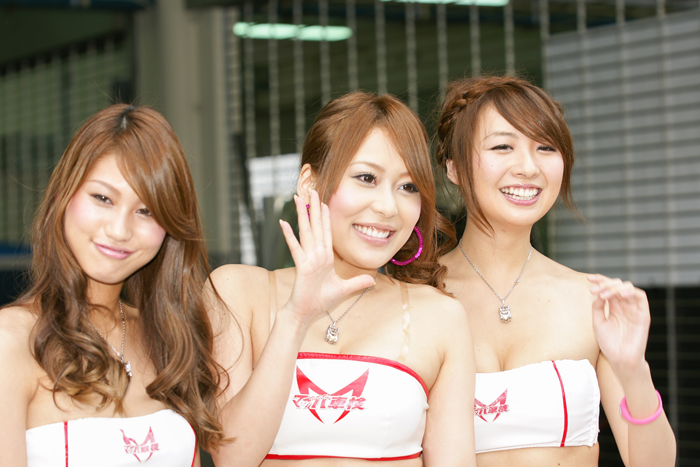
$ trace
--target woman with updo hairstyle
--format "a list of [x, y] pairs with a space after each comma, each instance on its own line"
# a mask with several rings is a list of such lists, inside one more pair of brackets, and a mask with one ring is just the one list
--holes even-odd
[[0, 466], [54, 467], [135, 466], [147, 461], [150, 467], [199, 466], [198, 445], [211, 450], [223, 441], [223, 430], [218, 417], [217, 398], [226, 383], [221, 367], [213, 360], [214, 338], [203, 291], [209, 268], [194, 185], [180, 142], [168, 122], [153, 109], [120, 104], [108, 107], [89, 118], [77, 132], [53, 172], [34, 219], [32, 237], [31, 285], [18, 299], [0, 312]]
[[443, 292], [445, 268], [438, 263], [438, 238], [448, 242], [454, 236], [447, 221], [435, 210], [436, 195], [426, 132], [417, 115], [396, 97], [353, 92], [327, 103], [305, 139], [295, 201], [299, 225], [299, 241], [288, 223], [280, 221], [296, 267], [272, 271], [241, 265], [225, 265], [212, 273], [212, 280], [228, 310], [243, 329], [242, 340], [231, 339], [217, 354], [230, 356], [232, 368], [228, 402], [222, 411], [226, 435], [234, 440], [212, 453], [217, 466], [309, 467], [313, 466], [360, 467], [372, 460], [402, 467], [475, 465], [471, 397], [474, 381], [472, 340], [463, 306]]
[[477, 465], [481, 467], [557, 465], [591, 467], [599, 465], [598, 422], [601, 401], [625, 466], [673, 466], [677, 446], [645, 358], [650, 321], [649, 305], [644, 292], [630, 283], [596, 274], [588, 275], [565, 268], [532, 248], [530, 241], [533, 225], [548, 212], [559, 198], [574, 214], [579, 215], [571, 197], [571, 175], [574, 162], [573, 142], [560, 105], [541, 89], [515, 77], [492, 76], [458, 81], [450, 84], [439, 120], [437, 162], [444, 168], [448, 179], [457, 186], [467, 210], [466, 226], [458, 246], [440, 259], [447, 268], [446, 287], [465, 307], [473, 333], [477, 372], [473, 414]]

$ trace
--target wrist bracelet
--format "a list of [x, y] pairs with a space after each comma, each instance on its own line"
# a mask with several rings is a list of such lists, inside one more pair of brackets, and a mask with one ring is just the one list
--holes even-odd
[[628, 422], [637, 425], [642, 425], [650, 423], [657, 419], [663, 411], [662, 400], [661, 396], [658, 390], [655, 391], [658, 398], [659, 406], [655, 413], [648, 417], [643, 419], [639, 419], [632, 417], [627, 406], [626, 397], [623, 397], [620, 403], [620, 413], [622, 417]]

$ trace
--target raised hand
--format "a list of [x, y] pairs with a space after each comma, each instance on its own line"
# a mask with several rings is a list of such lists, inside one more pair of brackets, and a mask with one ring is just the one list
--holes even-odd
[[[592, 283], [590, 290], [595, 297], [592, 305], [593, 317], [593, 327], [600, 348], [610, 361], [616, 371], [624, 371], [635, 368], [644, 358], [650, 326], [650, 314], [648, 301], [644, 291], [635, 287], [632, 283], [606, 277], [602, 275], [597, 274], [588, 276], [588, 280]], [[606, 317], [606, 301], [608, 305], [608, 312]]]
[[330, 219], [328, 206], [320, 202], [318, 194], [315, 190], [310, 190], [310, 206], [308, 212], [304, 201], [299, 197], [295, 196], [299, 227], [299, 242], [295, 236], [292, 228], [287, 222], [280, 220], [281, 227], [296, 267], [296, 276], [291, 296], [285, 307], [301, 321], [308, 323], [312, 321], [319, 315], [332, 308], [345, 296], [374, 284], [374, 279], [368, 275], [360, 275], [347, 280], [342, 279], [335, 274]]

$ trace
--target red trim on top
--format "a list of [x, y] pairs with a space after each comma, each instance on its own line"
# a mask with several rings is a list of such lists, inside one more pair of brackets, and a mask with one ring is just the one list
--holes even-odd
[[[306, 460], [320, 458], [326, 458], [347, 459], [351, 457], [317, 455], [280, 455], [268, 454], [264, 459], [281, 460]], [[371, 458], [358, 458], [352, 457], [352, 459], [371, 461], [394, 461], [411, 459], [418, 458], [421, 454], [422, 451], [411, 455], [395, 457]]]
[[65, 463], [66, 467], [69, 467], [69, 461], [68, 440], [68, 423], [66, 420], [64, 423], [64, 434], [65, 454]]
[[553, 366], [557, 374], [560, 383], [562, 395], [564, 415], [564, 427], [562, 439], [560, 446], [564, 448], [568, 429], [568, 413], [566, 399], [565, 391], [562, 379], [557, 367], [555, 361], [552, 361]]
[[380, 357], [361, 355], [332, 354], [326, 353], [303, 352], [299, 352], [297, 359], [333, 359], [359, 361], [378, 364], [390, 367], [406, 373], [414, 378], [420, 383], [424, 390], [427, 398], [429, 398], [429, 391], [427, 386], [419, 375], [413, 370], [407, 366], [399, 362]]
[[191, 467], [194, 467], [195, 462], [197, 453], [198, 451], [197, 434], [196, 433], [188, 421], [188, 424], [193, 432], [195, 438], [194, 449]]

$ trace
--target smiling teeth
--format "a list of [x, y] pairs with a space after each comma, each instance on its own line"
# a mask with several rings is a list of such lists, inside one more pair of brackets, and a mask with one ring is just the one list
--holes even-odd
[[353, 225], [354, 228], [364, 234], [371, 236], [375, 238], [383, 239], [389, 237], [390, 231], [379, 230], [372, 227], [368, 227], [356, 225]]
[[538, 194], [540, 190], [537, 188], [524, 188], [506, 187], [499, 190], [503, 193], [508, 195], [513, 198], [517, 200], [530, 200], [534, 198]]

